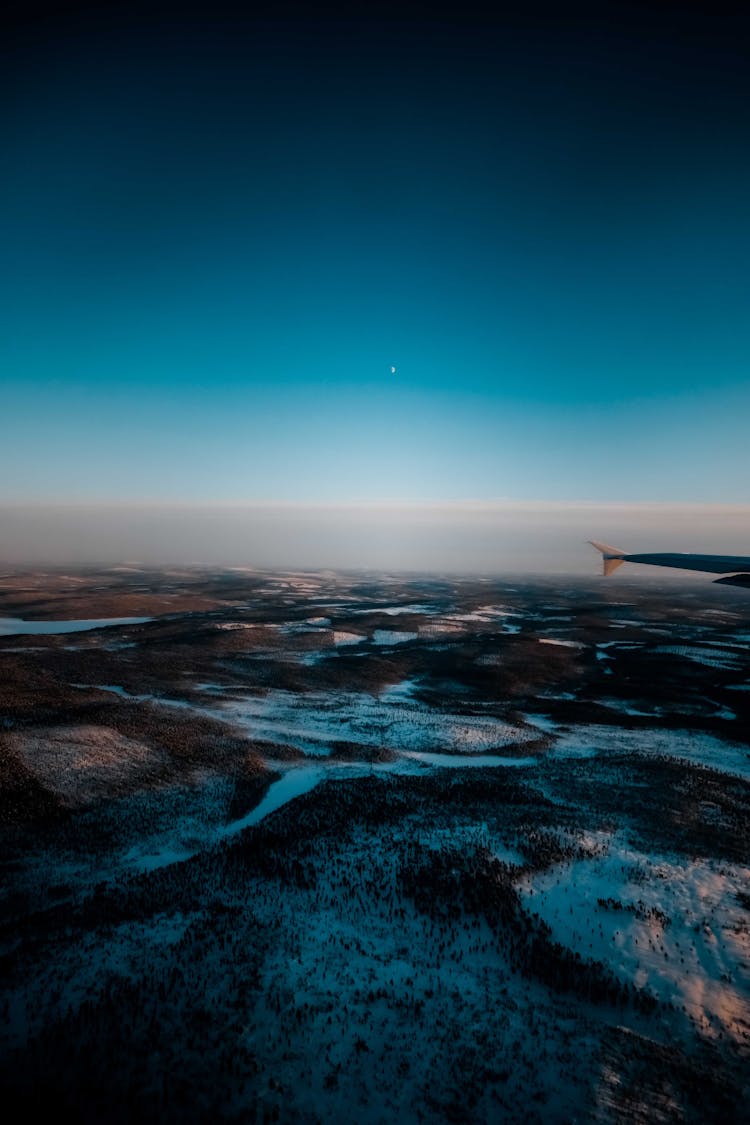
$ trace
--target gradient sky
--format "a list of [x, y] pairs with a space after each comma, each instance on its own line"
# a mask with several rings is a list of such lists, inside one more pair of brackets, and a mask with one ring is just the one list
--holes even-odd
[[451, 20], [436, 7], [346, 19], [334, 9], [275, 5], [253, 19], [233, 16], [218, 3], [206, 14], [151, 5], [19, 5], [2, 48], [1, 319], [0, 501], [271, 500], [318, 503], [364, 500], [676, 501], [742, 503], [750, 499], [750, 278], [750, 74], [747, 23], [709, 6], [596, 4], [585, 10], [559, 4]]

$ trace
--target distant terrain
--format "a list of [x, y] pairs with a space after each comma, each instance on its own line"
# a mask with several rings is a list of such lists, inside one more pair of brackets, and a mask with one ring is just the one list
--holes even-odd
[[702, 582], [542, 579], [144, 569], [135, 564], [112, 569], [0, 574], [0, 1073], [5, 1107], [69, 1114], [81, 1122], [606, 1122], [743, 1120], [750, 1097], [750, 594]]

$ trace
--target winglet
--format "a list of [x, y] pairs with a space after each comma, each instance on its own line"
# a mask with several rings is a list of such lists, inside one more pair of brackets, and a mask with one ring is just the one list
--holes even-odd
[[620, 549], [598, 541], [587, 541], [593, 546], [602, 554], [603, 568], [603, 572], [604, 576], [608, 576], [618, 569], [625, 560], [626, 553]]

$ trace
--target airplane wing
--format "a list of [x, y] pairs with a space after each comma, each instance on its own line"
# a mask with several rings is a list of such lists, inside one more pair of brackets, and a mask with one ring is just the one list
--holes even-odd
[[604, 574], [609, 575], [625, 562], [635, 563], [696, 571], [722, 575], [714, 581], [722, 584], [733, 585], [750, 588], [750, 556], [717, 555], [682, 553], [647, 553], [631, 554], [610, 545], [597, 541], [589, 541], [602, 555]]

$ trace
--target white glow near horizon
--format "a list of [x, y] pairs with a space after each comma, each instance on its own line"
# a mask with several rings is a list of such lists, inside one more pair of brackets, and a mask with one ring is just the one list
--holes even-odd
[[599, 574], [600, 556], [585, 542], [591, 537], [616, 542], [629, 551], [685, 551], [750, 554], [750, 505], [528, 502], [479, 500], [462, 502], [337, 504], [249, 503], [209, 504], [73, 504], [1, 505], [3, 536], [0, 545], [1, 565], [113, 564], [133, 559], [151, 565], [162, 563], [304, 568], [348, 568], [495, 573], [544, 573]]

